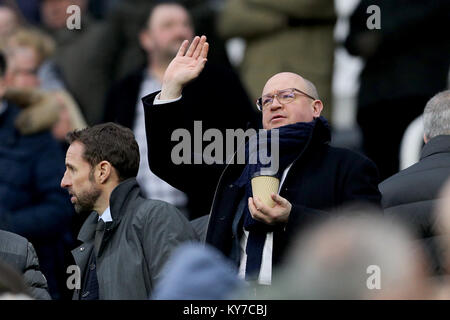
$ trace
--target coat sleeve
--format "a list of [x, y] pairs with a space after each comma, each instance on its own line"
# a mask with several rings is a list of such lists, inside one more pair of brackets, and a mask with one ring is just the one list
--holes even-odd
[[28, 242], [27, 246], [26, 267], [25, 265], [24, 276], [25, 282], [30, 288], [30, 292], [32, 297], [39, 300], [50, 300], [51, 298], [48, 292], [47, 280], [40, 270], [39, 265], [38, 258], [34, 248], [30, 242]]
[[[194, 188], [201, 186], [203, 190], [214, 190], [218, 180], [224, 168], [224, 164], [213, 164], [209, 165], [199, 164], [194, 164], [195, 157], [202, 157], [202, 154], [197, 154], [190, 148], [193, 144], [191, 138], [195, 138], [192, 130], [188, 130], [185, 123], [182, 118], [186, 108], [182, 100], [176, 102], [159, 105], [153, 105], [154, 98], [160, 92], [158, 91], [143, 98], [143, 102], [145, 113], [146, 132], [148, 148], [148, 158], [151, 171], [168, 183], [174, 187], [184, 192], [188, 192]], [[172, 154], [176, 145], [182, 146], [183, 140], [189, 146], [187, 158], [189, 163], [182, 163], [176, 164], [172, 158]], [[173, 134], [177, 132], [184, 133], [186, 135], [180, 135], [178, 140], [174, 141]], [[179, 116], [172, 116], [177, 113]]]
[[188, 241], [197, 241], [197, 236], [194, 231], [188, 220], [180, 213], [176, 207], [163, 201], [151, 200], [151, 206], [147, 209], [150, 211], [144, 222], [142, 237], [145, 258], [148, 266], [151, 279], [153, 286], [160, 280], [164, 272], [164, 266], [174, 249], [178, 247], [181, 243]]

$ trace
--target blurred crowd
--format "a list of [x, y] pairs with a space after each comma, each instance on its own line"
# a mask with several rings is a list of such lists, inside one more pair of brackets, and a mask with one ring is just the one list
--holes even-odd
[[[417, 1], [407, 4], [400, 0], [360, 0], [348, 20], [348, 35], [344, 43], [336, 43], [334, 36], [337, 14], [333, 0], [190, 0], [170, 1], [142, 0], [0, 0], [0, 89], [0, 229], [8, 233], [0, 233], [0, 299], [71, 299], [74, 292], [67, 287], [68, 267], [76, 263], [70, 252], [79, 245], [78, 233], [90, 212], [75, 213], [69, 194], [62, 187], [66, 153], [70, 145], [66, 140], [67, 133], [112, 121], [130, 129], [139, 147], [139, 169], [136, 178], [144, 197], [172, 203], [190, 222], [200, 241], [178, 247], [166, 265], [166, 273], [149, 298], [156, 299], [450, 299], [450, 94], [449, 87], [450, 43], [443, 33], [450, 24], [450, 2], [446, 0]], [[148, 94], [161, 90], [167, 68], [185, 39], [192, 41], [195, 35], [206, 35], [210, 47], [206, 67], [198, 78], [188, 84], [182, 94], [188, 107], [175, 116], [180, 128], [192, 126], [192, 120], [202, 120], [203, 129], [261, 128], [261, 115], [254, 103], [270, 76], [282, 72], [297, 73], [314, 84], [324, 106], [322, 113], [333, 129], [333, 100], [332, 85], [335, 48], [342, 45], [351, 55], [361, 57], [364, 63], [359, 79], [356, 120], [362, 134], [362, 143], [354, 149], [376, 163], [379, 177], [377, 184], [382, 199], [374, 206], [333, 208], [332, 218], [309, 225], [295, 237], [281, 262], [274, 267], [272, 286], [241, 280], [235, 264], [212, 246], [201, 244], [216, 190], [202, 185], [185, 190], [149, 169], [149, 153], [153, 150], [145, 127], [149, 125], [142, 100]], [[419, 162], [404, 170], [399, 170], [399, 151], [405, 129], [419, 116], [424, 117], [423, 146]], [[243, 58], [238, 65], [230, 62], [229, 39], [244, 40]], [[366, 8], [377, 4], [381, 9], [381, 29], [368, 29]], [[381, 288], [369, 289], [370, 266], [381, 269]], [[80, 27], [68, 28], [67, 19], [78, 12], [66, 10], [72, 4], [80, 9]], [[157, 6], [169, 2], [169, 9]]]

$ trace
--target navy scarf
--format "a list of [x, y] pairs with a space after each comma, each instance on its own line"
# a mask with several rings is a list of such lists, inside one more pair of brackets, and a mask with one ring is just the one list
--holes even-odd
[[[325, 118], [321, 117], [309, 122], [300, 122], [284, 126], [278, 128], [279, 159], [278, 164], [278, 171], [274, 174], [281, 180], [283, 173], [288, 166], [292, 164], [305, 148], [311, 136], [317, 121], [321, 121], [328, 128], [328, 124]], [[245, 230], [249, 231], [249, 236], [246, 249], [247, 256], [246, 279], [253, 280], [258, 276], [262, 258], [262, 253], [267, 232], [273, 231], [274, 227], [256, 220], [252, 218], [248, 206], [248, 201], [245, 201], [245, 206], [243, 216], [243, 226]], [[263, 154], [270, 156], [271, 144], [272, 142], [276, 143], [276, 140], [272, 141], [274, 134], [272, 130], [267, 130], [267, 139], [260, 139], [266, 141], [258, 141], [257, 146], [257, 150], [250, 150], [251, 144], [247, 143], [245, 149], [247, 164], [241, 175], [235, 183], [237, 186], [245, 188], [245, 200], [252, 196], [251, 179], [255, 173], [259, 173], [262, 169], [270, 167], [271, 163], [265, 164], [261, 163], [261, 159], [257, 155], [259, 150], [263, 149]], [[259, 140], [257, 135], [250, 138]], [[256, 163], [248, 160], [257, 159]], [[276, 161], [276, 159], [271, 159], [271, 161]]]

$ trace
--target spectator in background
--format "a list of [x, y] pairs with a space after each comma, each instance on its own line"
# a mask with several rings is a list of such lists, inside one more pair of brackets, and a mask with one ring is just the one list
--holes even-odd
[[41, 32], [33, 29], [19, 29], [8, 38], [6, 50], [8, 59], [8, 68], [6, 76], [8, 87], [7, 98], [24, 108], [16, 121], [17, 127], [23, 135], [50, 129], [57, 140], [63, 143], [67, 132], [87, 126], [78, 107], [72, 97], [64, 90], [64, 86], [51, 60], [54, 47], [53, 40]]
[[[116, 35], [108, 30], [105, 23], [100, 23], [91, 18], [87, 10], [89, 0], [41, 0], [41, 16], [43, 29], [51, 35], [56, 43], [56, 49], [53, 58], [68, 91], [72, 94], [79, 105], [86, 122], [91, 125], [101, 122], [103, 117], [102, 110], [104, 96], [109, 85], [115, 57], [114, 52], [119, 46], [119, 39], [114, 39]], [[81, 22], [80, 29], [71, 30], [67, 28], [66, 22], [69, 17], [66, 11], [69, 5], [76, 5], [80, 7], [81, 15]]]
[[189, 223], [175, 207], [165, 202], [143, 198], [135, 178], [139, 168], [139, 148], [130, 129], [110, 122], [70, 133], [67, 138], [70, 145], [66, 155], [66, 170], [60, 184], [70, 193], [72, 202], [77, 212], [90, 212], [78, 235], [82, 245], [72, 251], [76, 263], [81, 271], [81, 289], [74, 292], [74, 300], [137, 299], [148, 299], [156, 283], [162, 277], [162, 269], [172, 251], [182, 242], [196, 239], [194, 232]]
[[[59, 180], [64, 171], [64, 159], [61, 147], [48, 131], [43, 131], [25, 136], [15, 127], [15, 122], [21, 111], [18, 107], [9, 101], [0, 99], [0, 228], [26, 237], [34, 245], [41, 264], [41, 268], [47, 279], [50, 293], [54, 299], [61, 298], [62, 291], [65, 287], [66, 269], [64, 258], [65, 245], [71, 244], [70, 224], [73, 213], [69, 199], [59, 185]], [[6, 68], [4, 56], [0, 54], [0, 98], [4, 96], [6, 85], [4, 76]]]
[[396, 216], [410, 228], [418, 239], [422, 239], [428, 254], [433, 273], [439, 275], [445, 272], [442, 253], [437, 235], [435, 210], [441, 188], [450, 176], [450, 89], [436, 95], [428, 101], [423, 112], [424, 126], [424, 139], [425, 145], [422, 150], [419, 162], [403, 170], [382, 182], [379, 186], [382, 197], [382, 204], [385, 214]]
[[221, 0], [191, 0], [169, 1], [129, 0], [109, 0], [109, 11], [104, 18], [107, 23], [108, 33], [113, 34], [118, 47], [112, 68], [113, 72], [112, 80], [116, 81], [128, 75], [146, 63], [147, 57], [147, 53], [142, 50], [138, 35], [147, 25], [149, 13], [153, 7], [159, 4], [176, 3], [185, 7], [189, 12], [194, 28], [197, 32], [208, 36], [209, 42], [213, 44], [214, 48], [210, 54], [209, 61], [226, 67], [230, 67], [224, 44], [222, 39], [217, 34], [215, 26], [216, 13], [221, 8]]
[[0, 48], [4, 46], [4, 42], [6, 38], [10, 36], [19, 25], [18, 17], [13, 9], [7, 6], [1, 5], [0, 3]]
[[[23, 275], [24, 284], [25, 290], [10, 290], [14, 293], [25, 293], [36, 299], [50, 299], [47, 286], [47, 280], [40, 271], [38, 258], [34, 249], [33, 245], [24, 238], [16, 234], [0, 230], [0, 262], [9, 265], [16, 271]], [[8, 287], [3, 284], [5, 280], [13, 282], [15, 278], [0, 280], [0, 287]], [[2, 276], [7, 276], [2, 274]]]
[[55, 45], [52, 39], [47, 35], [35, 29], [31, 29], [19, 28], [8, 37], [5, 49], [6, 53], [13, 58], [9, 62], [9, 67], [15, 71], [14, 81], [11, 85], [17, 88], [30, 87], [34, 88], [39, 87], [44, 90], [60, 90], [64, 89], [64, 84], [58, 71], [51, 58], [55, 49]]
[[327, 119], [331, 119], [331, 108], [332, 104], [331, 89], [334, 53], [334, 43], [333, 32], [336, 19], [333, 0], [285, 0], [281, 1], [265, 0], [229, 0], [224, 2], [224, 7], [218, 18], [218, 32], [226, 39], [234, 37], [242, 37], [246, 42], [244, 59], [240, 67], [242, 78], [252, 99], [258, 98], [261, 90], [268, 78], [277, 73], [287, 71], [300, 74], [309, 79], [316, 84], [325, 106], [323, 114]]
[[[350, 18], [350, 31], [345, 45], [350, 54], [361, 56], [365, 61], [365, 65], [360, 75], [360, 87], [358, 95], [357, 121], [362, 131], [364, 153], [376, 163], [380, 171], [382, 181], [399, 171], [399, 148], [403, 134], [408, 125], [423, 112], [423, 107], [434, 94], [447, 88], [447, 80], [450, 62], [450, 43], [441, 33], [449, 29], [450, 19], [450, 2], [446, 0], [424, 1], [361, 0]], [[367, 13], [367, 7], [374, 5], [380, 8], [381, 22], [380, 29], [368, 30], [368, 20], [371, 15]]]
[[[161, 89], [164, 72], [171, 61], [175, 56], [183, 40], [193, 38], [193, 27], [191, 18], [187, 10], [182, 5], [173, 2], [156, 5], [148, 15], [148, 19], [139, 36], [140, 42], [147, 56], [147, 65], [140, 68], [123, 79], [113, 86], [106, 100], [105, 109], [105, 121], [113, 121], [133, 129], [140, 149], [141, 160], [137, 180], [145, 194], [149, 197], [166, 201], [175, 205], [192, 219], [208, 214], [209, 205], [199, 190], [189, 190], [186, 194], [174, 188], [149, 171], [147, 144], [145, 128], [144, 110], [141, 99], [147, 94]], [[203, 131], [213, 127], [218, 129], [231, 128], [245, 128], [248, 122], [256, 122], [257, 116], [253, 109], [237, 76], [231, 68], [227, 68], [212, 64], [207, 67], [202, 75], [187, 87], [183, 94], [187, 101], [185, 111], [173, 116], [182, 120], [182, 128], [192, 126], [192, 119], [202, 121]], [[234, 104], [230, 105], [226, 100], [221, 98], [224, 86], [228, 92], [232, 92]], [[210, 108], [212, 104], [216, 104], [214, 108]]]
[[238, 298], [275, 299], [311, 299], [315, 300], [344, 299], [356, 300], [363, 299], [426, 299], [433, 298], [434, 290], [427, 271], [427, 264], [421, 247], [415, 245], [412, 237], [398, 221], [383, 218], [381, 214], [370, 209], [359, 211], [353, 211], [336, 216], [312, 228], [297, 238], [289, 249], [288, 256], [284, 264], [275, 273], [278, 280], [272, 287], [264, 289], [256, 288], [256, 298], [252, 288], [240, 294]]

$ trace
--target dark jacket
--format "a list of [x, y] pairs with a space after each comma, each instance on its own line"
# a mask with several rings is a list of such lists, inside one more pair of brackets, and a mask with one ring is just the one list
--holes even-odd
[[0, 230], [0, 261], [1, 261], [11, 266], [23, 275], [25, 282], [29, 287], [31, 296], [36, 299], [42, 299], [46, 300], [51, 299], [47, 289], [47, 283], [46, 279], [39, 269], [39, 261], [33, 246], [28, 240], [16, 234]]
[[[106, 229], [98, 252], [96, 268], [99, 287], [99, 296], [100, 300], [119, 299], [148, 299], [156, 283], [162, 275], [162, 268], [173, 250], [182, 242], [196, 239], [194, 232], [186, 218], [173, 206], [163, 201], [145, 199], [141, 196], [139, 186], [134, 178], [125, 181], [118, 185], [113, 191], [110, 198], [110, 209], [113, 222]], [[80, 269], [82, 278], [85, 273], [91, 252], [94, 246], [95, 231], [99, 215], [94, 211], [87, 219], [80, 231], [78, 238], [84, 243], [72, 251], [75, 260]], [[75, 290], [74, 299], [80, 299], [80, 290]]]
[[[287, 227], [275, 231], [273, 260], [275, 264], [280, 261], [289, 242], [296, 232], [320, 215], [322, 211], [351, 202], [364, 202], [379, 203], [380, 197], [377, 187], [379, 181], [376, 167], [369, 159], [348, 150], [328, 146], [330, 131], [318, 120], [311, 138], [300, 157], [295, 160], [284, 182], [280, 195], [288, 199], [292, 204], [292, 209]], [[183, 107], [183, 99], [177, 102], [160, 106], [152, 106], [154, 94], [144, 98], [147, 126], [147, 140], [152, 151], [149, 155], [149, 163], [152, 171], [182, 191], [196, 190], [206, 205], [211, 203], [210, 214], [206, 242], [213, 245], [227, 256], [239, 257], [231, 253], [233, 241], [238, 241], [239, 234], [231, 229], [238, 204], [244, 195], [243, 190], [233, 185], [243, 171], [243, 165], [233, 164], [226, 166], [222, 164], [204, 165], [200, 164], [192, 165], [186, 164], [174, 165], [170, 158], [171, 150], [176, 142], [170, 142], [171, 131], [177, 128], [176, 124], [162, 125], [160, 119], [165, 119]]]
[[[180, 108], [175, 112], [170, 113], [170, 117], [163, 120], [161, 124], [177, 128], [183, 128], [192, 127], [192, 119], [202, 121], [203, 132], [213, 127], [223, 131], [227, 128], [234, 129], [240, 128], [244, 129], [248, 126], [256, 126], [260, 122], [259, 115], [256, 111], [256, 107], [252, 107], [237, 75], [230, 69], [208, 64], [198, 78], [189, 83], [183, 90], [184, 108]], [[136, 111], [136, 105], [140, 88], [144, 75], [144, 70], [140, 69], [116, 84], [112, 89], [106, 100], [105, 111], [105, 121], [112, 121], [133, 129]], [[188, 195], [188, 209], [190, 213], [190, 220], [209, 213], [210, 203], [205, 203], [203, 196], [199, 196], [197, 190], [182, 190]], [[150, 144], [148, 151], [153, 150]], [[169, 184], [172, 182], [166, 180]]]
[[[446, 0], [422, 1], [361, 0], [350, 18], [350, 29], [345, 45], [350, 54], [360, 56], [365, 59], [365, 65], [360, 76], [360, 89], [358, 95], [358, 103], [361, 108], [369, 106], [376, 107], [381, 101], [402, 99], [406, 97], [431, 97], [436, 93], [446, 88], [450, 61], [450, 43], [447, 38], [442, 36], [449, 28], [450, 20], [450, 2]], [[372, 14], [367, 13], [367, 8], [372, 5], [377, 5], [380, 9], [381, 29], [368, 30], [367, 23]]]
[[16, 233], [28, 239], [35, 247], [39, 258], [42, 271], [47, 278], [50, 292], [54, 298], [58, 298], [61, 292], [57, 285], [65, 286], [65, 278], [58, 282], [59, 276], [65, 277], [65, 265], [64, 256], [65, 244], [70, 245], [71, 238], [70, 223], [73, 216], [73, 208], [70, 202], [70, 197], [59, 185], [65, 169], [63, 152], [57, 141], [46, 131], [30, 135], [21, 135], [14, 125], [15, 119], [21, 110], [9, 103], [6, 111], [0, 115], [0, 229]]
[[421, 239], [431, 257], [433, 272], [441, 273], [441, 253], [435, 238], [436, 234], [436, 223], [435, 210], [440, 190], [446, 181], [450, 176], [450, 135], [441, 135], [430, 139], [427, 144], [423, 147], [419, 162], [403, 170], [382, 182], [378, 187], [382, 195], [382, 204], [385, 214], [397, 217], [413, 230], [418, 239]]

